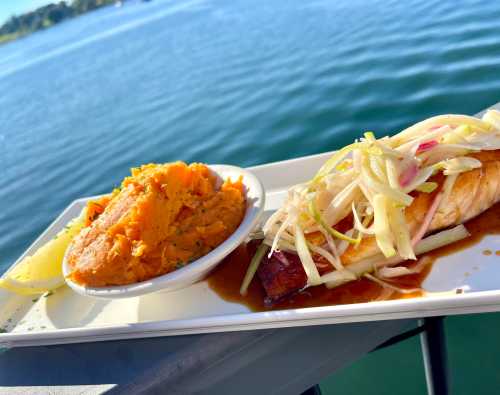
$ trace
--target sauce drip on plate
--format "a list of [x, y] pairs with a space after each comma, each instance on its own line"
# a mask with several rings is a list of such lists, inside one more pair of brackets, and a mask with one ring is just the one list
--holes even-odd
[[[207, 280], [211, 289], [226, 301], [243, 304], [255, 311], [260, 311], [344, 304], [368, 302], [380, 299], [397, 299], [421, 296], [421, 292], [403, 294], [396, 292], [389, 294], [379, 285], [366, 279], [362, 279], [348, 283], [330, 290], [323, 285], [309, 288], [269, 307], [264, 304], [265, 292], [256, 275], [248, 289], [248, 293], [244, 298], [238, 291], [253, 253], [248, 245], [242, 244], [222, 262]], [[500, 202], [477, 217], [469, 221], [465, 225], [471, 236], [461, 241], [420, 256], [418, 261], [425, 259], [430, 262], [420, 273], [403, 276], [394, 279], [390, 282], [401, 288], [419, 288], [423, 282], [438, 258], [460, 251], [477, 243], [487, 234], [500, 234]], [[410, 260], [409, 265], [416, 264]]]

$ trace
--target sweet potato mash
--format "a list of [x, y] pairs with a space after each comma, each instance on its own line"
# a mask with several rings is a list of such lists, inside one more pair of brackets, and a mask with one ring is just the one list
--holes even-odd
[[146, 280], [175, 270], [206, 254], [223, 242], [233, 233], [242, 221], [246, 206], [244, 188], [241, 180], [226, 180], [218, 189], [216, 178], [205, 165], [177, 162], [169, 164], [149, 164], [132, 170], [132, 175], [124, 180], [120, 189], [113, 192], [109, 197], [89, 203], [87, 225], [74, 239], [67, 254], [68, 265], [72, 268], [71, 279], [80, 284], [94, 287], [129, 284]]

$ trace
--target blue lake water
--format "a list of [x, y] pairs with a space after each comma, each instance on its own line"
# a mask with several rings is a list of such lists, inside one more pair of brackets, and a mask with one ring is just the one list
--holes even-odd
[[491, 1], [462, 2], [459, 8], [454, 1], [315, 1], [311, 2], [221, 1], [155, 1], [148, 3], [126, 3], [124, 7], [102, 9], [0, 47], [0, 157], [2, 173], [0, 224], [0, 271], [7, 267], [72, 199], [108, 191], [126, 175], [130, 167], [143, 163], [181, 160], [226, 163], [247, 166], [330, 150], [341, 146], [366, 129], [389, 134], [430, 115], [447, 112], [472, 113], [500, 100], [500, 8]]

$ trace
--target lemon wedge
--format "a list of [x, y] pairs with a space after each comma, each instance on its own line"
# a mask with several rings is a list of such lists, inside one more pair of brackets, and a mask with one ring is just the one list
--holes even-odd
[[74, 219], [61, 231], [51, 240], [36, 251], [34, 255], [26, 257], [0, 279], [0, 288], [23, 295], [28, 295], [39, 294], [56, 289], [65, 283], [62, 271], [62, 261], [66, 250], [73, 237], [84, 227], [86, 209], [84, 209], [78, 218]]

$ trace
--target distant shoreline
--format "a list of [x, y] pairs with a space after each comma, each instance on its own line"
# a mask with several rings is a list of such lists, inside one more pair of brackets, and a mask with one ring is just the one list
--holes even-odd
[[115, 0], [74, 0], [69, 4], [65, 1], [61, 1], [57, 3], [52, 3], [38, 8], [34, 10], [17, 16], [15, 15], [9, 18], [0, 28], [0, 45], [28, 35], [37, 31], [46, 29], [65, 20], [72, 18], [108, 5], [117, 4], [121, 4], [123, 1]]

